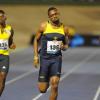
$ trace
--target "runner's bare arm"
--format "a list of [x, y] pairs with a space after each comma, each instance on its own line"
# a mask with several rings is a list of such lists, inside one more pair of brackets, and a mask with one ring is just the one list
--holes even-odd
[[34, 46], [33, 44], [34, 48], [34, 67], [37, 68], [39, 63], [38, 50], [39, 41], [43, 32], [44, 32], [45, 27], [45, 23], [42, 23], [39, 28], [36, 34], [34, 40], [34, 44], [33, 42]]
[[15, 49], [16, 48], [16, 44], [15, 46], [13, 39], [14, 31], [15, 30], [11, 29], [11, 34], [9, 40], [9, 48], [11, 49]]
[[68, 27], [66, 27], [64, 28], [65, 34], [65, 41], [68, 46], [69, 43], [69, 37], [68, 39], [69, 35]]
[[39, 44], [38, 40], [39, 41], [42, 34], [43, 33], [46, 26], [46, 25], [45, 21], [43, 24], [42, 22], [37, 32], [36, 33], [34, 40], [33, 47], [34, 45], [34, 57], [36, 57], [37, 59], [38, 55], [38, 42]]
[[64, 51], [67, 50], [69, 42], [68, 35], [69, 35], [68, 28], [69, 27], [64, 27], [65, 37], [64, 43], [62, 44], [62, 48], [60, 48]]

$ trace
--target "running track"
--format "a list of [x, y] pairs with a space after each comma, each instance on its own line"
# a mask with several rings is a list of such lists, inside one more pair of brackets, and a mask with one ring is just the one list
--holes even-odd
[[[100, 48], [71, 48], [64, 52], [63, 53], [63, 62], [62, 75], [61, 80], [59, 86], [59, 93], [58, 100], [100, 100]], [[2, 96], [0, 99], [1, 100], [49, 100], [48, 97], [49, 99], [50, 88], [49, 88], [47, 93], [43, 94], [40, 94], [37, 87], [38, 71], [38, 69], [35, 69], [33, 66], [33, 51], [31, 47], [28, 47], [28, 48], [18, 51], [11, 53], [10, 57], [11, 59], [10, 64], [10, 68], [8, 76], [6, 82], [6, 86]]]

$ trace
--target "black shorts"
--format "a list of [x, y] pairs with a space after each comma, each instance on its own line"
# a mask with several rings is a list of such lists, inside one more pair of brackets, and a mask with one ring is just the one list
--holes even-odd
[[51, 59], [52, 58], [48, 59], [40, 57], [40, 66], [39, 75], [39, 79], [38, 77], [39, 82], [49, 82], [50, 77], [52, 76], [56, 76], [60, 77], [61, 73], [62, 61], [62, 56], [61, 55], [56, 57], [55, 57]]
[[9, 67], [9, 56], [7, 55], [0, 55], [0, 72], [4, 72], [8, 73]]

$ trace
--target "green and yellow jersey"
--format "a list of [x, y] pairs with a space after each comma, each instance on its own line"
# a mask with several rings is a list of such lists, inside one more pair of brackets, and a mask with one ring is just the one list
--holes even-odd
[[0, 54], [5, 55], [9, 55], [9, 49], [8, 51], [9, 47], [9, 39], [11, 35], [11, 29], [12, 29], [10, 25], [6, 25], [4, 29], [3, 27], [3, 31], [0, 27]]

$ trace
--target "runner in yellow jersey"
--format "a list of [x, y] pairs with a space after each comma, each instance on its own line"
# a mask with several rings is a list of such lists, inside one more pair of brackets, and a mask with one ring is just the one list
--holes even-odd
[[40, 48], [41, 46], [40, 55], [40, 65], [39, 78], [39, 82], [38, 86], [41, 93], [45, 93], [50, 83], [51, 87], [50, 100], [57, 100], [58, 90], [58, 86], [60, 78], [61, 73], [62, 61], [62, 55], [61, 50], [66, 50], [68, 46], [68, 28], [61, 23], [59, 19], [59, 13], [57, 9], [58, 8], [52, 7], [51, 6], [48, 10], [48, 14], [49, 20], [50, 21], [44, 22], [41, 24], [39, 29], [36, 34], [34, 41], [34, 63], [35, 67], [37, 67], [39, 62], [39, 56], [38, 51], [39, 39], [40, 41]]
[[13, 38], [14, 32], [11, 26], [6, 24], [6, 20], [7, 18], [5, 12], [2, 10], [0, 10], [0, 96], [1, 96], [5, 86], [6, 77], [9, 70], [9, 47], [11, 49], [15, 49], [16, 47], [13, 41]]

